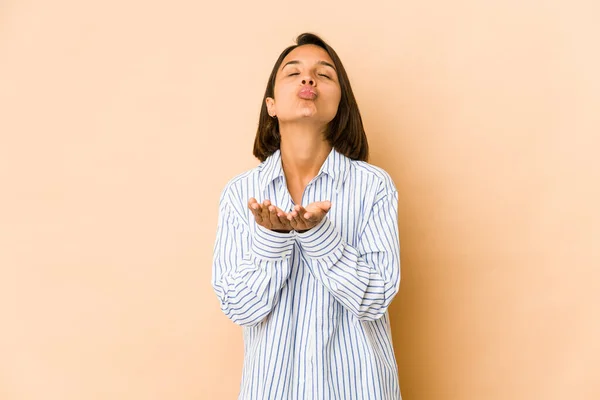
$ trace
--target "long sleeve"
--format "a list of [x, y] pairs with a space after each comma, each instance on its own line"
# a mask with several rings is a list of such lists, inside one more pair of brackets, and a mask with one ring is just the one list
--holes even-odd
[[213, 258], [212, 283], [215, 292], [220, 302], [222, 310], [234, 323], [245, 326], [253, 326], [262, 321], [272, 310], [289, 275], [290, 269], [290, 259], [294, 243], [294, 235], [274, 232], [258, 226], [255, 234], [251, 235], [247, 222], [243, 220], [239, 210], [234, 209], [225, 192], [220, 201], [217, 234]]
[[347, 244], [333, 223], [326, 217], [319, 225], [308, 231], [297, 235], [302, 248], [302, 256], [313, 274], [344, 307], [361, 320], [374, 320], [383, 316], [399, 288], [400, 280], [400, 254], [397, 216], [398, 204], [398, 191], [390, 191], [377, 200], [366, 217], [365, 224], [355, 248]]

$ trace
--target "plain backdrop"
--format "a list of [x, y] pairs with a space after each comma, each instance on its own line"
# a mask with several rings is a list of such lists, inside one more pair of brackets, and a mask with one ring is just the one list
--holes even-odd
[[598, 158], [600, 127], [600, 7], [597, 1], [570, 0], [346, 1], [148, 1], [3, 0], [0, 5], [0, 394], [1, 400], [235, 400], [241, 376], [243, 350], [241, 330], [222, 314], [210, 283], [219, 193], [230, 178], [258, 164], [251, 154], [260, 105], [270, 70], [280, 52], [302, 31], [320, 33], [338, 52], [350, 76], [371, 145], [371, 162], [388, 170], [398, 187], [402, 272], [401, 289], [390, 310], [404, 400], [592, 400], [600, 398], [600, 162]]

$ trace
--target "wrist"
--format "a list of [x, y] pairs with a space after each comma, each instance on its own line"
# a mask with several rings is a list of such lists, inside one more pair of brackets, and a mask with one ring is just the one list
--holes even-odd
[[310, 230], [303, 234], [298, 234], [297, 238], [305, 254], [310, 258], [316, 259], [324, 257], [340, 248], [343, 244], [343, 239], [339, 232], [331, 221], [327, 218], [323, 218], [321, 222]]
[[290, 233], [292, 232], [303, 233], [307, 232], [311, 229], [302, 229], [304, 230], [294, 229], [287, 230], [281, 229], [269, 229], [273, 232], [280, 233]]
[[258, 258], [270, 260], [285, 258], [292, 254], [294, 243], [294, 235], [293, 235], [286, 231], [280, 232], [266, 228], [264, 226], [257, 224], [251, 242], [251, 250]]

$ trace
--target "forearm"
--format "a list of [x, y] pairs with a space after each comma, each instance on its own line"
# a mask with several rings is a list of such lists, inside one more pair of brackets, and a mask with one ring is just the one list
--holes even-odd
[[289, 274], [290, 259], [294, 243], [294, 235], [289, 233], [277, 233], [258, 226], [255, 232], [251, 235], [246, 227], [230, 216], [220, 224], [213, 262], [213, 287], [219, 299], [223, 312], [234, 322], [241, 325], [254, 325], [260, 322], [270, 313]]
[[362, 319], [377, 319], [383, 315], [398, 291], [400, 279], [400, 264], [397, 222], [394, 212], [394, 196], [376, 206], [355, 248], [347, 243], [332, 222], [327, 218], [308, 232], [297, 235], [302, 250], [301, 254], [316, 279], [324, 285], [332, 295], [352, 313]]

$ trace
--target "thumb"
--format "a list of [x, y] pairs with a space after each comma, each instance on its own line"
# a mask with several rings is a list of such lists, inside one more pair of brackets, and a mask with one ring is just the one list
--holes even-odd
[[331, 206], [331, 202], [329, 201], [319, 201], [321, 202], [316, 202], [314, 203], [315, 205], [316, 206], [325, 212], [327, 212], [330, 210]]

